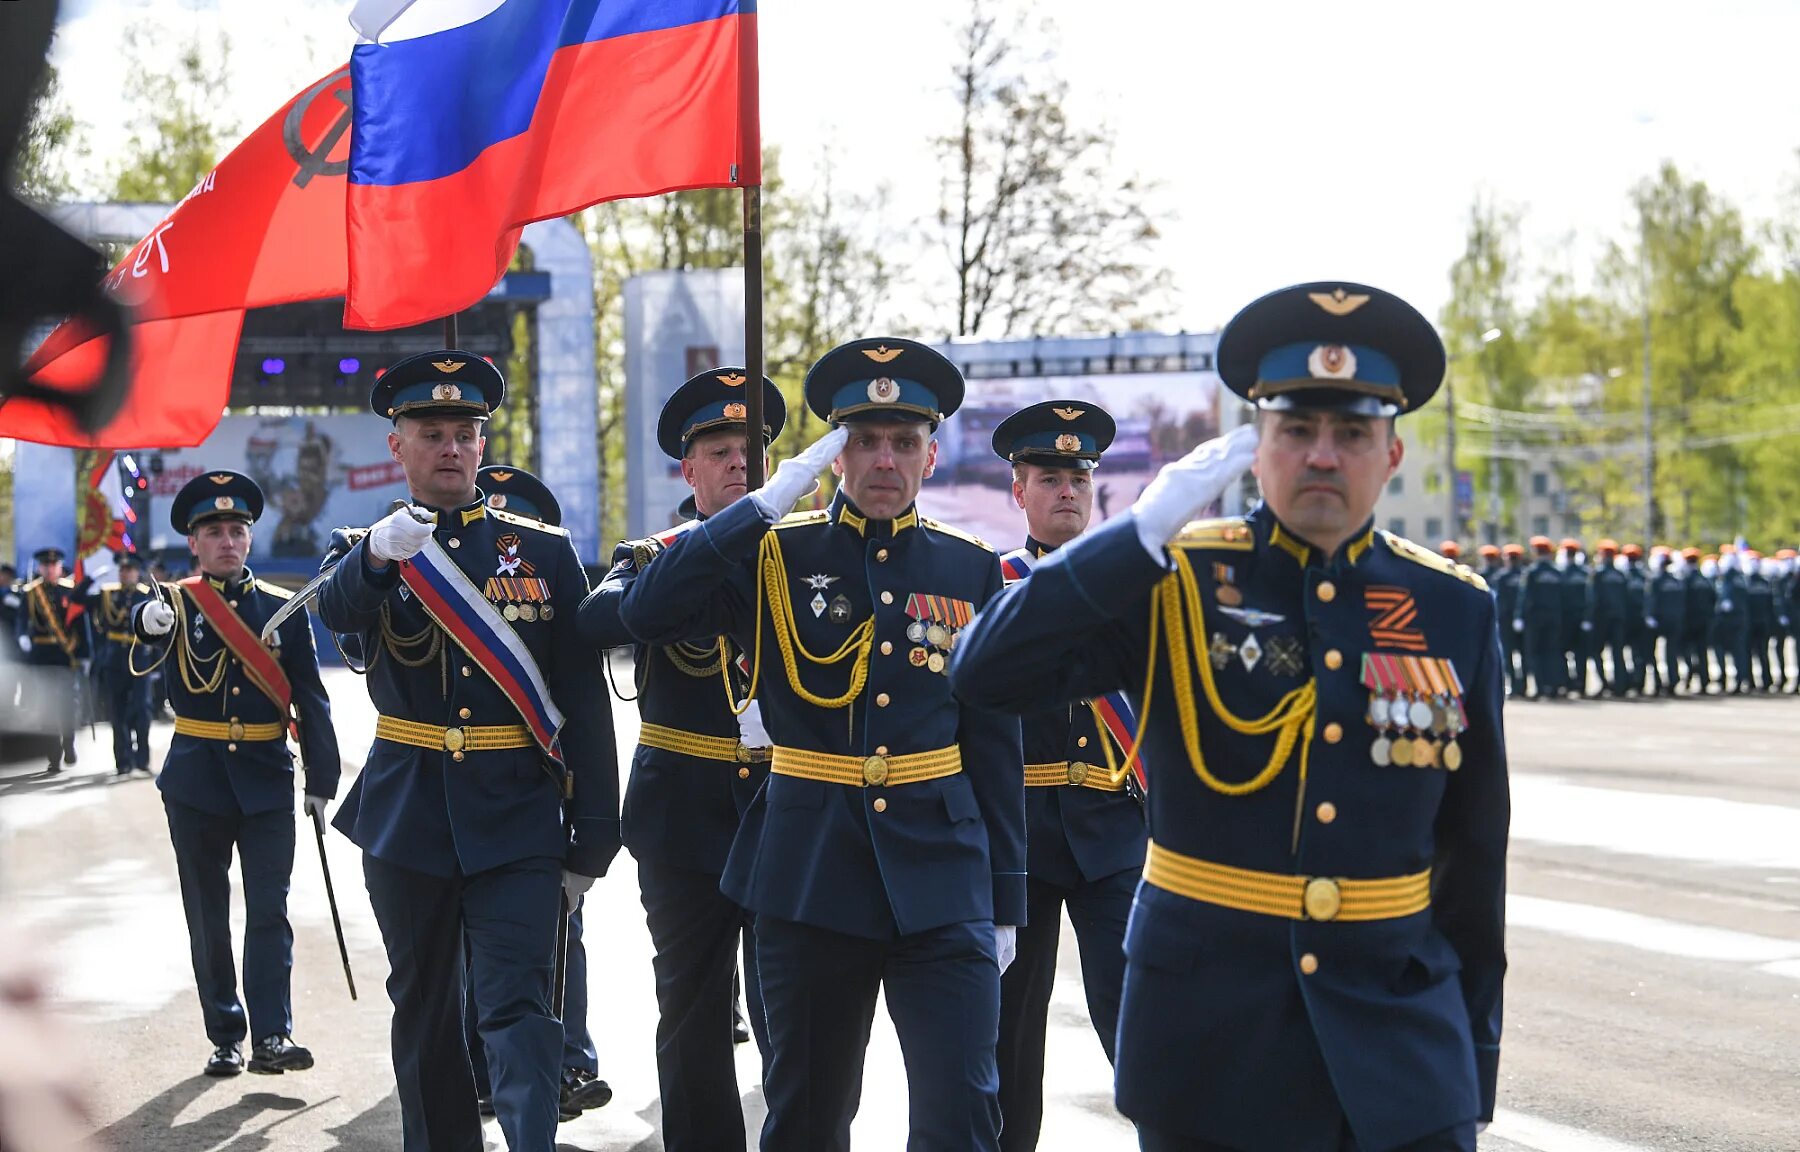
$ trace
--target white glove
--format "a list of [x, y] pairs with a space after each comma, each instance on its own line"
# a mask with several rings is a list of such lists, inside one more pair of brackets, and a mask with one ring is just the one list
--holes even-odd
[[1220, 497], [1230, 484], [1251, 465], [1259, 437], [1254, 424], [1246, 424], [1198, 446], [1185, 456], [1164, 466], [1130, 508], [1136, 519], [1138, 537], [1148, 553], [1161, 564], [1164, 560], [1164, 547], [1202, 509]]
[[574, 907], [576, 903], [595, 883], [595, 878], [587, 876], [565, 869], [563, 873], [563, 886], [570, 908]]
[[17, 595], [9, 592], [0, 598], [0, 602], [9, 609], [18, 609], [21, 605], [21, 600]]
[[780, 463], [762, 487], [749, 495], [772, 521], [783, 516], [814, 487], [819, 476], [841, 452], [848, 438], [849, 430], [841, 425], [832, 429], [799, 454]]
[[302, 810], [309, 818], [316, 817], [322, 824], [325, 820], [328, 802], [326, 798], [308, 793], [303, 795]]
[[1583, 621], [1581, 624], [1581, 630], [1584, 632], [1591, 632], [1593, 629], [1593, 623], [1590, 621]]
[[1016, 957], [1016, 939], [1017, 927], [1008, 925], [994, 925], [997, 958], [1000, 971], [1003, 974]]
[[152, 636], [162, 636], [167, 634], [174, 625], [175, 613], [170, 605], [160, 600], [156, 600], [147, 603], [142, 611], [140, 619], [145, 632]]
[[1732, 609], [1732, 601], [1725, 599], [1719, 603], [1719, 610], [1723, 612], [1730, 612]]
[[1647, 628], [1652, 631], [1658, 630], [1658, 623], [1655, 617], [1651, 617], [1646, 619], [1645, 623]]
[[[435, 527], [435, 516], [413, 507], [398, 508], [371, 527], [367, 537], [368, 548], [373, 557], [385, 563], [409, 559], [420, 551], [431, 537]], [[423, 521], [420, 516], [433, 516]]]
[[760, 702], [753, 699], [737, 717], [741, 743], [747, 748], [768, 748], [773, 742], [765, 728], [760, 713]]
[[1513, 629], [1515, 633], [1523, 633], [1525, 625], [1522, 618], [1515, 617], [1512, 623]]
[[23, 653], [28, 654], [32, 651], [32, 642], [30, 636], [22, 634], [17, 637], [19, 647]]

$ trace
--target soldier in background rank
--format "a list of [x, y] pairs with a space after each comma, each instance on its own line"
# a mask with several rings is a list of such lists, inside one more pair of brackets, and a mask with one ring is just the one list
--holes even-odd
[[1628, 660], [1628, 690], [1640, 695], [1646, 693], [1654, 660], [1654, 637], [1646, 624], [1647, 574], [1643, 561], [1643, 549], [1635, 543], [1626, 543], [1620, 550], [1619, 567], [1625, 578], [1625, 603], [1624, 644]]
[[[749, 690], [738, 649], [722, 635], [667, 645], [637, 645], [620, 620], [620, 604], [643, 570], [672, 541], [724, 511], [746, 493], [746, 372], [740, 367], [719, 367], [691, 377], [669, 397], [658, 420], [658, 443], [691, 488], [692, 519], [667, 532], [617, 546], [609, 574], [583, 604], [578, 618], [583, 639], [597, 649], [632, 646], [641, 727], [622, 810], [622, 839], [634, 858], [651, 938], [658, 1010], [656, 1047], [663, 1145], [667, 1152], [703, 1152], [744, 1146], [745, 1126], [734, 1057], [734, 983], [740, 945], [746, 954], [751, 1019], [765, 1061], [768, 1050], [751, 912], [720, 889], [728, 855], [745, 811], [768, 775], [768, 738], [752, 722], [761, 708], [752, 700], [740, 719], [731, 706]], [[762, 381], [765, 421], [759, 442], [767, 446], [785, 427], [785, 403], [777, 387]]]
[[[1042, 1119], [1046, 1029], [1065, 905], [1075, 930], [1090, 1021], [1111, 1062], [1124, 974], [1123, 939], [1148, 840], [1141, 802], [1127, 789], [1134, 718], [1122, 695], [1103, 700], [1066, 702], [1022, 716], [1028, 851], [1027, 922], [1019, 931], [1018, 958], [1003, 975], [998, 1058], [1003, 1125], [1000, 1147], [1008, 1152], [1027, 1152], [1037, 1146]], [[1085, 532], [1093, 509], [1093, 474], [1116, 432], [1113, 418], [1096, 404], [1052, 399], [1007, 416], [993, 431], [992, 448], [1013, 466], [1013, 498], [1026, 515], [1026, 544], [1000, 561], [1008, 583], [1025, 578], [1036, 564]], [[1122, 741], [1099, 720], [1102, 714], [1117, 725]]]
[[1748, 590], [1739, 555], [1730, 544], [1721, 547], [1713, 577], [1717, 593], [1715, 610], [1713, 614], [1711, 644], [1717, 664], [1722, 692], [1726, 691], [1724, 684], [1727, 664], [1731, 669], [1731, 694], [1749, 694], [1751, 679], [1749, 665]]
[[1775, 662], [1770, 660], [1770, 648], [1778, 627], [1771, 577], [1773, 573], [1760, 553], [1748, 549], [1743, 555], [1747, 608], [1747, 632], [1752, 684], [1758, 692], [1768, 692], [1776, 687]]
[[[169, 690], [176, 717], [174, 735], [158, 779], [174, 848], [205, 1028], [215, 1050], [203, 1070], [212, 1077], [234, 1076], [244, 1068], [240, 1047], [247, 1034], [255, 1039], [248, 1070], [269, 1075], [312, 1068], [313, 1053], [294, 1043], [290, 982], [294, 941], [285, 906], [296, 846], [293, 761], [286, 739], [296, 725], [306, 771], [304, 811], [321, 813], [336, 793], [340, 770], [338, 747], [308, 617], [301, 612], [285, 620], [266, 644], [258, 638], [263, 624], [291, 597], [285, 590], [256, 579], [246, 563], [265, 498], [253, 480], [233, 471], [201, 474], [184, 486], [171, 503], [171, 525], [186, 538], [200, 572], [139, 603], [132, 624], [135, 643], [157, 650], [156, 657], [130, 652], [128, 668], [135, 676], [170, 666]], [[238, 998], [230, 931], [230, 865], [234, 848], [240, 864], [245, 911], [244, 990], [249, 1016]]]
[[[936, 457], [935, 427], [962, 401], [962, 375], [940, 353], [910, 340], [864, 338], [829, 351], [807, 374], [806, 403], [833, 430], [777, 469], [766, 486], [681, 534], [640, 573], [623, 601], [620, 620], [640, 642], [663, 645], [729, 635], [742, 651], [764, 654], [750, 676], [773, 747], [770, 777], [747, 810], [726, 864], [722, 890], [756, 915], [757, 957], [769, 1030], [764, 1152], [846, 1149], [862, 1086], [863, 1060], [878, 997], [885, 995], [907, 1066], [911, 1149], [994, 1152], [1000, 1127], [995, 1057], [1002, 972], [1026, 912], [1024, 798], [1018, 721], [957, 702], [943, 672], [964, 627], [1001, 588], [1000, 564], [987, 544], [919, 515], [913, 502]], [[827, 510], [782, 518], [829, 464], [844, 478]]]
[[1503, 569], [1500, 546], [1491, 544], [1482, 544], [1477, 550], [1481, 565], [1478, 572], [1492, 589], [1494, 581]]
[[1685, 657], [1687, 690], [1692, 694], [1707, 694], [1712, 682], [1710, 645], [1718, 591], [1713, 582], [1714, 572], [1709, 571], [1698, 548], [1691, 546], [1683, 550], [1682, 556], [1686, 569], [1687, 604], [1683, 645]]
[[[1255, 421], [1163, 468], [1128, 513], [1063, 548], [997, 597], [959, 642], [951, 671], [958, 695], [975, 704], [1032, 712], [1051, 702], [1124, 689], [1144, 709], [1151, 845], [1125, 944], [1127, 965], [1117, 1050], [1116, 1097], [1148, 1152], [1474, 1152], [1477, 1128], [1494, 1113], [1500, 1034], [1508, 800], [1495, 604], [1477, 575], [1413, 543], [1373, 530], [1373, 507], [1404, 454], [1392, 418], [1425, 403], [1441, 383], [1446, 357], [1431, 323], [1396, 297], [1361, 284], [1315, 283], [1282, 290], [1248, 306], [1220, 334], [1215, 363], [1226, 386], [1258, 406]], [[1266, 501], [1246, 518], [1187, 523], [1252, 465]]]
[[1532, 681], [1532, 698], [1542, 700], [1563, 699], [1568, 689], [1568, 669], [1564, 655], [1562, 622], [1564, 581], [1554, 558], [1554, 545], [1546, 536], [1533, 536], [1530, 542], [1535, 558], [1522, 577], [1516, 615], [1512, 624], [1515, 634], [1523, 637], [1525, 661]]
[[1587, 658], [1581, 669], [1582, 683], [1587, 681], [1587, 663], [1591, 663], [1597, 693], [1622, 698], [1631, 676], [1626, 652], [1628, 599], [1626, 574], [1617, 567], [1618, 544], [1610, 539], [1603, 539], [1597, 544], [1595, 564], [1586, 574], [1586, 590], [1581, 628], [1583, 633], [1583, 650]]
[[[1687, 594], [1685, 572], [1680, 556], [1664, 545], [1652, 547], [1645, 594], [1645, 623], [1651, 654], [1648, 662], [1661, 673], [1654, 689], [1659, 696], [1674, 696], [1682, 682]], [[1656, 665], [1656, 646], [1661, 641], [1660, 667]]]
[[1503, 565], [1489, 583], [1495, 594], [1501, 633], [1502, 658], [1511, 696], [1521, 698], [1525, 697], [1527, 670], [1522, 630], [1516, 626], [1519, 616], [1518, 608], [1525, 568], [1523, 546], [1509, 542], [1502, 547]]
[[149, 773], [150, 688], [147, 679], [131, 675], [129, 664], [133, 639], [132, 618], [137, 606], [151, 598], [151, 590], [141, 582], [142, 566], [134, 552], [119, 552], [115, 558], [118, 580], [88, 590], [87, 605], [96, 651], [95, 667], [112, 731], [116, 776], [128, 776], [134, 771]]
[[1560, 640], [1561, 658], [1564, 664], [1564, 681], [1569, 699], [1580, 699], [1588, 695], [1588, 631], [1582, 626], [1588, 622], [1586, 614], [1587, 588], [1590, 570], [1582, 554], [1580, 540], [1565, 538], [1560, 541], [1557, 562], [1561, 588]]
[[617, 849], [617, 773], [610, 714], [600, 667], [570, 626], [587, 580], [566, 531], [487, 505], [476, 485], [486, 418], [504, 399], [505, 383], [493, 365], [464, 351], [437, 351], [406, 358], [381, 375], [370, 397], [373, 411], [393, 421], [389, 450], [405, 471], [412, 502], [376, 523], [338, 561], [321, 595], [320, 616], [334, 632], [351, 636], [367, 656], [369, 693], [379, 715], [368, 759], [333, 823], [364, 850], [364, 879], [389, 958], [393, 1056], [406, 1152], [480, 1148], [480, 1117], [463, 1021], [465, 939], [471, 952], [478, 1029], [489, 1061], [493, 1106], [512, 1152], [552, 1152], [559, 1113], [564, 1028], [552, 1013], [555, 946], [563, 909], [604, 873]]
[[79, 695], [79, 681], [91, 651], [87, 619], [79, 609], [84, 590], [63, 574], [63, 549], [48, 546], [33, 553], [36, 576], [19, 588], [21, 606], [13, 624], [25, 664], [32, 669], [26, 684], [27, 709], [55, 721], [55, 742], [49, 751], [46, 775], [57, 775], [64, 764], [73, 765], [77, 758], [74, 741]]

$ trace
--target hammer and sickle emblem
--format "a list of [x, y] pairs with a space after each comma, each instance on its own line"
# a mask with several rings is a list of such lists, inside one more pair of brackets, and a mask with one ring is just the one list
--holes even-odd
[[310, 88], [290, 106], [283, 123], [283, 143], [288, 153], [299, 167], [292, 181], [297, 187], [305, 188], [315, 176], [344, 176], [350, 167], [348, 157], [337, 161], [329, 159], [330, 154], [349, 129], [351, 121], [351, 93], [348, 84], [332, 92], [330, 97], [339, 103], [341, 110], [315, 146], [308, 148], [301, 136], [304, 121], [314, 102], [340, 81], [349, 76], [348, 66], [337, 70]]

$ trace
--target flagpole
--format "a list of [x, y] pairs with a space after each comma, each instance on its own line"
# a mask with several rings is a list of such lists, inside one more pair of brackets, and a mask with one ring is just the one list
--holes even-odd
[[443, 318], [444, 349], [456, 350], [459, 344], [458, 331], [458, 313], [452, 313]]
[[749, 490], [759, 489], [764, 483], [763, 429], [765, 424], [762, 380], [764, 376], [762, 255], [760, 185], [743, 188], [744, 244], [744, 331], [746, 379], [746, 482]]

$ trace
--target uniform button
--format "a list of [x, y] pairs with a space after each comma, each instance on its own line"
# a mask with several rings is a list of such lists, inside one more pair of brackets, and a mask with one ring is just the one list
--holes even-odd
[[887, 805], [885, 798], [877, 798], [873, 801], [872, 808], [877, 813], [885, 812]]
[[1336, 807], [1332, 802], [1326, 801], [1319, 804], [1316, 809], [1316, 817], [1321, 824], [1330, 824], [1335, 820], [1337, 813]]
[[240, 723], [240, 718], [236, 716], [231, 716], [229, 722], [235, 724]]
[[891, 591], [883, 591], [880, 595], [881, 602], [886, 605], [892, 605], [894, 597]]
[[239, 686], [231, 686], [230, 694], [234, 696], [239, 695], [241, 690]]
[[1342, 726], [1336, 722], [1331, 722], [1326, 725], [1323, 731], [1324, 740], [1329, 744], [1336, 744], [1340, 742], [1343, 736]]
[[1089, 740], [1085, 735], [1078, 738], [1077, 743], [1078, 747], [1087, 747]]
[[452, 753], [453, 761], [462, 762], [465, 758], [465, 753], [462, 751], [457, 751]]
[[468, 666], [463, 666], [461, 669], [461, 674], [463, 677], [467, 677], [471, 676], [472, 672], [471, 668]]
[[469, 719], [472, 714], [471, 709], [467, 707], [461, 707], [458, 713], [460, 719]]
[[1342, 652], [1336, 649], [1331, 649], [1326, 652], [1324, 658], [1324, 663], [1328, 670], [1336, 671], [1341, 668], [1343, 661]]
[[888, 549], [882, 548], [877, 551], [875, 557], [878, 562], [883, 562], [887, 559], [889, 554]]
[[741, 779], [747, 779], [750, 775], [750, 770], [747, 766], [738, 768], [738, 777]]
[[453, 549], [460, 548], [460, 539], [456, 538], [451, 538], [448, 542], [448, 546]]
[[891, 641], [883, 641], [880, 650], [883, 655], [892, 654], [893, 646]]
[[228, 743], [227, 750], [234, 753], [237, 749], [236, 743]]
[[878, 707], [887, 707], [890, 701], [890, 696], [886, 693], [881, 693], [876, 696], [875, 701]]
[[1305, 953], [1300, 958], [1299, 963], [1300, 971], [1306, 975], [1311, 975], [1317, 972], [1319, 965], [1317, 957], [1311, 953]]
[[889, 747], [884, 745], [876, 747], [876, 754], [879, 755], [886, 756], [889, 752]]
[[1330, 603], [1335, 599], [1336, 593], [1335, 584], [1330, 581], [1321, 581], [1316, 587], [1316, 595], [1321, 602]]
[[229, 606], [235, 609], [238, 605], [238, 601], [234, 599], [228, 602]]

